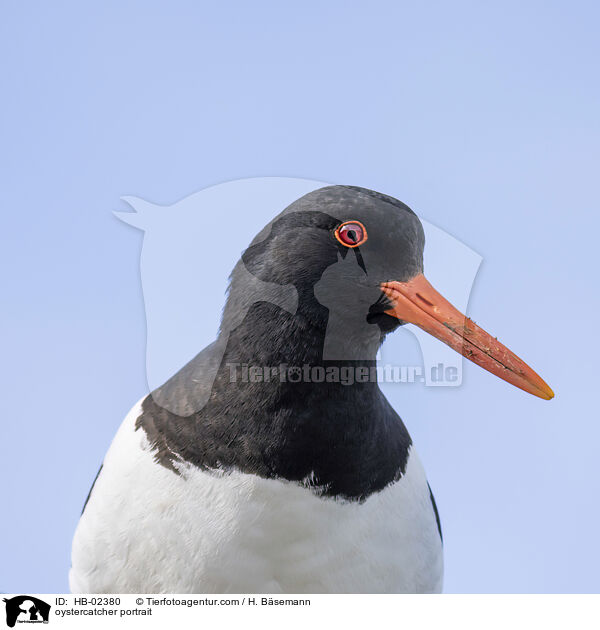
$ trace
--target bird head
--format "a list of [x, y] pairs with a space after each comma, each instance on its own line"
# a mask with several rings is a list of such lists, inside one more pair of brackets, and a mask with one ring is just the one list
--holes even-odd
[[[353, 186], [329, 186], [307, 194], [289, 206], [258, 235], [242, 256], [242, 261], [248, 271], [262, 281], [279, 285], [293, 285], [297, 291], [299, 313], [317, 327], [338, 338], [357, 343], [374, 331], [381, 337], [403, 324], [412, 323], [451, 347], [473, 362], [506, 381], [540, 398], [551, 399], [554, 394], [547, 384], [525, 363], [507, 348], [460, 312], [427, 282], [423, 269], [424, 230], [416, 214], [405, 204], [384, 194]], [[335, 322], [335, 330], [331, 330], [332, 317]]]

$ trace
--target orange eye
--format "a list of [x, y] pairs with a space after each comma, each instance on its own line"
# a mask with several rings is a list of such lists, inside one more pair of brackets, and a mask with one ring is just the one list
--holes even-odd
[[355, 220], [343, 223], [336, 229], [335, 236], [338, 241], [345, 246], [353, 248], [363, 244], [368, 239], [366, 229], [361, 222]]

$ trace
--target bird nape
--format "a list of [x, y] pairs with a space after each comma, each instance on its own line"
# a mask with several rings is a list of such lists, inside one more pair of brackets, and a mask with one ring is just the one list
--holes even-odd
[[418, 218], [406, 205], [387, 195], [352, 186], [328, 186], [299, 198], [266, 226], [245, 251], [233, 272], [218, 338], [163, 385], [139, 402], [126, 418], [112, 444], [91, 492], [74, 537], [70, 583], [75, 592], [440, 592], [443, 562], [439, 515], [424, 472], [404, 424], [378, 387], [376, 354], [385, 336], [406, 322], [416, 324], [491, 373], [540, 398], [553, 398], [552, 390], [527, 364], [455, 309], [428, 282], [423, 274], [424, 231]]

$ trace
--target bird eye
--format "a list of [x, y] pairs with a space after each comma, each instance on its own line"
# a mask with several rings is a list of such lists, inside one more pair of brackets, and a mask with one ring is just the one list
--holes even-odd
[[338, 241], [345, 246], [353, 248], [363, 244], [367, 239], [367, 234], [366, 229], [363, 224], [358, 221], [349, 221], [341, 224], [335, 231], [335, 236]]

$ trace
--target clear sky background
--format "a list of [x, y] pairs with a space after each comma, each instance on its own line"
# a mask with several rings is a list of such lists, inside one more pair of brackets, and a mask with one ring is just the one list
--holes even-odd
[[[0, 592], [53, 592], [66, 590], [71, 538], [87, 491], [116, 429], [128, 410], [146, 392], [146, 320], [140, 281], [141, 232], [119, 222], [111, 211], [128, 209], [119, 197], [132, 194], [167, 206], [203, 188], [231, 179], [273, 175], [361, 185], [397, 196], [434, 225], [453, 235], [484, 257], [469, 301], [469, 314], [535, 367], [558, 394], [550, 403], [531, 397], [470, 364], [464, 366], [464, 384], [459, 388], [386, 387], [386, 393], [409, 427], [437, 498], [445, 536], [446, 592], [599, 592], [600, 426], [595, 396], [600, 387], [598, 324], [598, 232], [600, 4], [593, 2], [223, 2], [4, 2], [0, 3], [0, 164], [2, 303], [1, 420], [3, 517], [0, 522]], [[222, 304], [210, 304], [202, 326], [212, 326]], [[248, 242], [255, 228], [242, 209], [227, 222], [249, 222]], [[406, 334], [408, 353], [418, 350], [417, 341]], [[229, 269], [214, 267], [225, 285]]]

